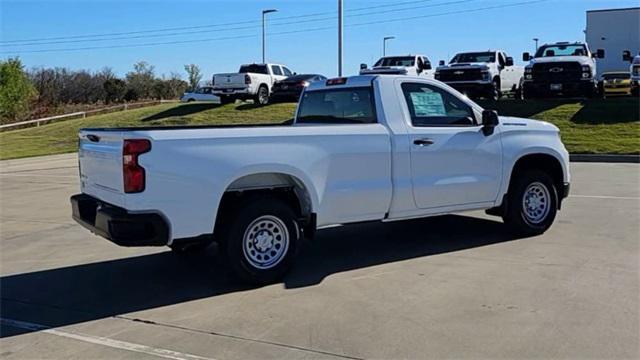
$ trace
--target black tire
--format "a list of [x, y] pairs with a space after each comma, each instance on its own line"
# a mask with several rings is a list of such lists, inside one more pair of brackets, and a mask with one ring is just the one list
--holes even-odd
[[291, 207], [281, 200], [274, 197], [261, 196], [249, 199], [239, 206], [236, 212], [220, 229], [222, 240], [221, 246], [226, 254], [228, 263], [238, 277], [245, 282], [262, 285], [272, 283], [281, 279], [291, 267], [296, 256], [300, 239], [300, 233], [295, 214]]
[[220, 102], [222, 105], [234, 103], [236, 99], [229, 96], [220, 96]]
[[492, 88], [489, 94], [488, 93], [489, 100], [496, 101], [500, 100], [501, 94], [500, 87], [500, 83], [498, 79], [494, 79], [492, 82]]
[[260, 86], [256, 95], [254, 99], [255, 103], [259, 105], [267, 105], [269, 102], [269, 92], [268, 88], [264, 85], [260, 85]]
[[558, 195], [556, 187], [551, 177], [545, 172], [538, 170], [526, 170], [526, 171], [514, 174], [515, 178], [511, 182], [507, 197], [506, 209], [503, 218], [504, 222], [517, 234], [528, 236], [543, 234], [553, 223], [557, 212], [558, 204]]
[[211, 242], [200, 242], [202, 243], [179, 244], [173, 244], [169, 246], [174, 253], [179, 254], [191, 254], [200, 253], [206, 251], [211, 244]]
[[514, 99], [517, 100], [524, 100], [523, 86], [524, 82], [523, 79], [521, 79], [518, 86], [515, 91], [514, 94]]

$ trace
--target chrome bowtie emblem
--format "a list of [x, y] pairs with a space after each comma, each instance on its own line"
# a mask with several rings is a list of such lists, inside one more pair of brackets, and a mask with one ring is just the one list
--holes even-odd
[[564, 70], [563, 68], [559, 67], [554, 67], [556, 68], [552, 68], [548, 71], [551, 72], [556, 73], [563, 72]]
[[464, 74], [464, 71], [455, 71], [454, 74], [456, 75], [460, 75]]

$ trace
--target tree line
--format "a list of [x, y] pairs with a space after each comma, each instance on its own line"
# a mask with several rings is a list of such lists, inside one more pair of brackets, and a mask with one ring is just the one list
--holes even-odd
[[34, 115], [43, 116], [55, 113], [57, 109], [79, 105], [95, 106], [155, 99], [178, 99], [186, 90], [195, 90], [202, 78], [201, 69], [195, 64], [184, 65], [188, 81], [182, 80], [181, 74], [173, 72], [168, 76], [157, 76], [153, 65], [143, 61], [133, 64], [133, 69], [120, 79], [109, 67], [94, 72], [87, 70], [73, 70], [66, 68], [39, 68], [25, 69], [20, 59], [10, 58], [6, 60], [0, 60], [0, 123], [8, 123], [28, 119]]

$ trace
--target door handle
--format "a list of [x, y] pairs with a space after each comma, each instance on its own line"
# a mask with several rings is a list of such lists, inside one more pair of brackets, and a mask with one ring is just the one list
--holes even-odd
[[431, 139], [427, 138], [423, 138], [421, 139], [417, 139], [413, 141], [414, 144], [420, 146], [428, 146], [434, 144], [434, 141]]

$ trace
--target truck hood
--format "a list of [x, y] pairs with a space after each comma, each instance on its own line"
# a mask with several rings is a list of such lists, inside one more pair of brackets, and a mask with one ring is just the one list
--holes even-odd
[[523, 118], [504, 116], [499, 116], [499, 121], [503, 131], [539, 131], [554, 132], [556, 133], [560, 131], [558, 127], [548, 122], [537, 120]]
[[586, 56], [555, 56], [553, 57], [549, 57], [535, 58], [531, 60], [530, 65], [538, 63], [548, 63], [569, 62], [577, 62], [583, 65], [593, 65], [593, 60]]
[[437, 67], [437, 70], [458, 69], [466, 69], [479, 68], [483, 70], [485, 70], [489, 69], [489, 68], [486, 63], [454, 63], [456, 64], [451, 64]]

